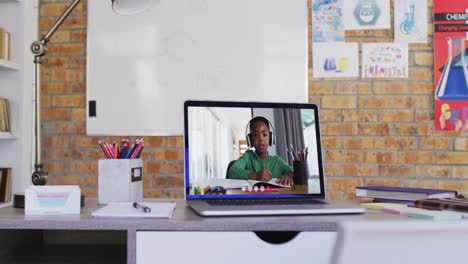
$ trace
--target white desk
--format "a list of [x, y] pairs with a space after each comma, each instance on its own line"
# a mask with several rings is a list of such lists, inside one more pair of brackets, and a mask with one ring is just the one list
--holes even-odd
[[[0, 209], [0, 260], [9, 259], [13, 263], [64, 263], [53, 261], [65, 260], [69, 263], [137, 263], [137, 254], [139, 263], [174, 263], [182, 258], [191, 263], [210, 263], [210, 256], [225, 256], [226, 252], [240, 252], [247, 262], [255, 258], [255, 251], [264, 263], [267, 252], [275, 252], [271, 257], [284, 251], [289, 256], [297, 256], [298, 262], [326, 259], [330, 256], [334, 241], [337, 224], [341, 221], [376, 221], [393, 219], [404, 221], [424, 221], [373, 211], [360, 215], [341, 215], [305, 216], [213, 217], [208, 218], [199, 216], [185, 205], [184, 201], [177, 201], [176, 211], [171, 219], [92, 219], [91, 212], [97, 208], [97, 201], [87, 199], [81, 215], [53, 216], [25, 216], [23, 209], [9, 207]], [[265, 231], [264, 234], [278, 236], [285, 233], [279, 232], [301, 232], [290, 242], [273, 246], [257, 238], [252, 231]], [[288, 248], [302, 249], [287, 253]], [[212, 263], [219, 263], [220, 259], [212, 258]], [[245, 252], [245, 247], [257, 249]], [[198, 259], [197, 254], [203, 257], [203, 260]], [[208, 251], [215, 246], [215, 251]], [[292, 242], [293, 248], [287, 245]], [[236, 244], [241, 251], [236, 250]], [[302, 258], [304, 254], [308, 259]], [[177, 251], [177, 256], [172, 255]]]

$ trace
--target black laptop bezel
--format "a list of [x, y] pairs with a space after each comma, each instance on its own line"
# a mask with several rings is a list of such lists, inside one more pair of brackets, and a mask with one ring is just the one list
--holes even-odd
[[[319, 110], [317, 105], [312, 103], [297, 103], [275, 102], [257, 102], [223, 101], [199, 100], [188, 100], [184, 102], [184, 178], [184, 184], [185, 190], [184, 194], [186, 200], [201, 200], [224, 199], [269, 199], [274, 198], [301, 199], [305, 198], [320, 199], [325, 199], [324, 169], [323, 162], [320, 125], [319, 118]], [[190, 194], [189, 181], [190, 183], [189, 150], [188, 146], [189, 142], [188, 135], [188, 111], [189, 107], [209, 107], [252, 108], [282, 108], [305, 109], [314, 109], [316, 132], [316, 139], [318, 152], [317, 155], [319, 167], [319, 177], [320, 193], [292, 194], [264, 194], [260, 195], [250, 194], [211, 195], [196, 195]]]

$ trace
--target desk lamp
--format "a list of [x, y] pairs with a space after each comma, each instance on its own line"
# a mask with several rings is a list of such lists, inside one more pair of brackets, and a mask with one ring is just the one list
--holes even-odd
[[[47, 172], [43, 170], [43, 165], [41, 161], [41, 142], [40, 144], [41, 134], [40, 95], [41, 91], [41, 71], [42, 59], [46, 53], [47, 49], [46, 46], [52, 36], [68, 16], [75, 8], [81, 0], [74, 0], [45, 35], [43, 35], [41, 39], [33, 42], [31, 46], [31, 50], [34, 55], [35, 71], [35, 97], [34, 95], [35, 103], [35, 158], [34, 171], [32, 174], [32, 183], [35, 185], [45, 185], [47, 181]], [[133, 15], [144, 11], [149, 7], [151, 3], [158, 0], [111, 0], [112, 9], [118, 14], [123, 15]]]

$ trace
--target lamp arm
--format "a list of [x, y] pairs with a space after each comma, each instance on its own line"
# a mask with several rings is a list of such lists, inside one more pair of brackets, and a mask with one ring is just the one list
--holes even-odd
[[62, 25], [65, 20], [73, 10], [74, 10], [81, 0], [74, 0], [68, 7], [64, 12], [58, 19], [45, 35], [43, 35], [41, 39], [32, 43], [31, 48], [31, 50], [35, 56], [44, 56], [46, 52], [46, 46], [50, 39], [58, 28]]
[[41, 87], [41, 71], [42, 59], [45, 55], [47, 50], [46, 46], [55, 32], [62, 24], [72, 11], [74, 10], [81, 0], [74, 0], [49, 30], [40, 40], [34, 41], [31, 45], [31, 50], [34, 55], [35, 71], [35, 94], [34, 98], [35, 104], [35, 158], [34, 171], [32, 174], [32, 183], [35, 185], [45, 185], [47, 181], [47, 172], [43, 170], [43, 165], [41, 161], [41, 113], [40, 109]]
[[68, 16], [74, 10], [81, 0], [74, 0], [59, 18], [55, 23], [43, 37], [43, 39], [47, 40], [47, 42], [50, 38], [61, 25]]

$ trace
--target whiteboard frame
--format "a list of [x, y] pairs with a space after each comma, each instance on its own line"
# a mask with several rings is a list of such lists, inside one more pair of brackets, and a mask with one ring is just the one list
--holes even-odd
[[[307, 103], [308, 75], [308, 45], [307, 0], [160, 0], [143, 13], [133, 16], [123, 16], [113, 13], [107, 1], [88, 1], [87, 66], [87, 135], [151, 135], [183, 135], [183, 102], [187, 100], [209, 100], [287, 102]], [[90, 117], [89, 101], [96, 101], [96, 117]]]

